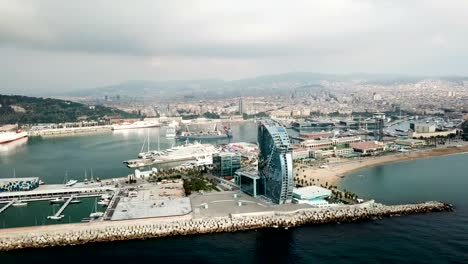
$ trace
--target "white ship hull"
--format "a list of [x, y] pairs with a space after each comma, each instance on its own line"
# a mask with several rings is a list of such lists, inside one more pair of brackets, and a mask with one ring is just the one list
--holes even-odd
[[0, 132], [0, 144], [4, 144], [12, 142], [19, 140], [28, 136], [26, 132], [18, 131], [16, 132]]
[[133, 168], [148, 166], [156, 164], [161, 164], [184, 161], [204, 159], [209, 156], [220, 151], [213, 146], [214, 145], [194, 143], [189, 145], [173, 147], [173, 148], [158, 152], [160, 154], [153, 155], [149, 157], [142, 159], [129, 160], [124, 162], [128, 167]]
[[113, 125], [112, 128], [114, 130], [121, 130], [132, 129], [147, 128], [160, 127], [160, 123], [152, 122], [136, 121], [138, 122], [132, 123], [126, 123], [118, 125]]

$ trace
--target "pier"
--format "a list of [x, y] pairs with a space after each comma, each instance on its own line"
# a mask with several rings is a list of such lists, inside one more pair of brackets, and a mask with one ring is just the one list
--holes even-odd
[[102, 218], [100, 219], [104, 221], [111, 220], [112, 217], [114, 213], [116, 207], [120, 199], [123, 195], [123, 190], [119, 189], [120, 190], [116, 190], [106, 209]]
[[48, 219], [58, 220], [64, 217], [63, 216], [62, 213], [65, 209], [75, 197], [73, 196], [72, 196], [67, 199], [67, 200], [63, 205], [56, 213], [56, 214], [52, 216], [48, 216]]
[[6, 210], [8, 208], [14, 203], [13, 199], [12, 201], [9, 201], [6, 205], [1, 208], [0, 209], [0, 214]]
[[28, 136], [43, 136], [64, 135], [85, 133], [110, 132], [112, 131], [112, 126], [85, 126], [81, 127], [77, 127], [57, 128], [42, 129], [36, 130], [32, 130], [28, 131]]

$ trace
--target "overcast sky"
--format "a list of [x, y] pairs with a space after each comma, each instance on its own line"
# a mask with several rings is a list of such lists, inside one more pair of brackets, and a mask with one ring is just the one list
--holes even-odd
[[304, 0], [285, 1], [266, 0], [204, 1], [110, 0], [106, 1], [94, 0], [0, 0], [0, 93], [22, 93], [79, 89], [112, 84], [128, 80], [163, 80], [219, 78], [228, 80], [282, 72], [303, 71], [340, 74], [353, 72], [440, 75], [468, 75], [468, 0]]

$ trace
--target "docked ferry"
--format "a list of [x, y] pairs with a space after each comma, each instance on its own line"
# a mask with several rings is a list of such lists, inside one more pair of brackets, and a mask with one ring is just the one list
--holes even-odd
[[15, 141], [19, 140], [28, 136], [29, 135], [25, 132], [21, 130], [16, 130], [18, 131], [8, 132], [0, 132], [0, 144], [4, 144]]
[[113, 125], [112, 128], [113, 130], [117, 130], [132, 129], [145, 128], [160, 127], [160, 123], [159, 122], [147, 121], [137, 121], [132, 123], [128, 122], [125, 122], [121, 124]]

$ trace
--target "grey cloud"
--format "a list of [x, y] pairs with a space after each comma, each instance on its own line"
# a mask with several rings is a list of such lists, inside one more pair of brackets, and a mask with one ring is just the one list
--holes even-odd
[[[464, 19], [468, 11], [468, 2], [464, 0], [411, 0], [405, 1], [359, 0], [277, 1], [265, 0], [249, 1], [245, 0], [235, 1], [206, 0], [194, 1], [170, 1], [148, 0], [131, 1], [115, 0], [87, 0], [73, 1], [45, 0], [0, 0], [0, 55], [9, 59], [0, 61], [0, 70], [11, 71], [10, 77], [0, 77], [0, 85], [12, 87], [23, 87], [29, 84], [41, 87], [72, 85], [81, 86], [119, 81], [123, 78], [136, 79], [237, 78], [259, 74], [296, 70], [326, 72], [349, 72], [353, 71], [398, 73], [408, 70], [412, 73], [448, 73], [459, 74], [468, 73], [468, 45], [468, 20]], [[75, 76], [71, 73], [85, 71], [91, 66], [103, 76]], [[69, 79], [61, 79], [55, 72], [61, 72]], [[26, 73], [40, 71], [42, 76]], [[106, 71], [109, 65], [115, 66]], [[112, 74], [111, 70], [120, 76]]]

